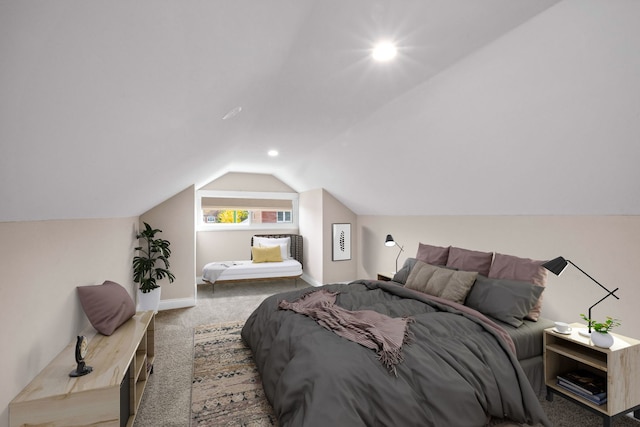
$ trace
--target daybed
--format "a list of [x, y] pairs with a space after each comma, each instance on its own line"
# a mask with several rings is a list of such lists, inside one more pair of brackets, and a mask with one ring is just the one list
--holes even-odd
[[[473, 255], [477, 252], [456, 248], [438, 248], [447, 252], [445, 259], [426, 257], [408, 260], [392, 281], [363, 280], [293, 291], [269, 297], [252, 313], [242, 330], [242, 337], [252, 350], [265, 392], [282, 426], [304, 426], [309, 427], [333, 425], [364, 426], [484, 426], [493, 418], [504, 418], [523, 423], [550, 425], [537, 397], [542, 388], [542, 330], [554, 324], [539, 317], [543, 284], [529, 283], [546, 279], [546, 272], [539, 269], [541, 262], [498, 254], [490, 253], [489, 265], [479, 265]], [[530, 273], [534, 275], [526, 282], [519, 278]]]
[[[228, 283], [246, 281], [258, 281], [288, 279], [298, 279], [302, 274], [303, 240], [302, 235], [294, 234], [260, 234], [251, 237], [252, 259], [250, 260], [213, 262], [206, 264], [203, 269], [203, 281], [212, 284], [212, 290], [215, 283]], [[254, 262], [253, 252], [256, 247], [261, 248], [279, 246], [282, 261], [270, 262]]]

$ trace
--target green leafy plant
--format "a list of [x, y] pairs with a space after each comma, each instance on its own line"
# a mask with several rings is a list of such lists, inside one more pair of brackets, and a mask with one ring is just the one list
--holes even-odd
[[602, 322], [597, 321], [589, 318], [583, 314], [579, 314], [587, 323], [588, 327], [597, 332], [603, 333], [607, 333], [613, 328], [621, 325], [620, 319], [615, 319], [608, 316], [606, 317], [606, 321]]
[[[143, 293], [147, 293], [158, 287], [157, 281], [167, 277], [170, 283], [174, 281], [175, 277], [169, 270], [170, 264], [168, 260], [171, 254], [170, 245], [170, 241], [159, 238], [156, 238], [156, 234], [161, 233], [163, 230], [155, 229], [145, 222], [145, 229], [136, 235], [136, 238], [143, 241], [144, 245], [136, 247], [138, 254], [133, 259], [133, 272], [134, 282], [139, 283], [139, 288]], [[155, 265], [159, 262], [159, 266]]]

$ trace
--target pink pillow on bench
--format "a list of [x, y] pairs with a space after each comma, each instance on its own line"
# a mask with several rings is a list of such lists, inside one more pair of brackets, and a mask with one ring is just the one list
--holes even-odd
[[82, 307], [90, 322], [95, 329], [102, 334], [109, 336], [121, 325], [135, 315], [135, 304], [126, 290], [120, 285], [111, 281], [105, 281], [102, 285], [86, 286], [78, 286], [77, 289]]

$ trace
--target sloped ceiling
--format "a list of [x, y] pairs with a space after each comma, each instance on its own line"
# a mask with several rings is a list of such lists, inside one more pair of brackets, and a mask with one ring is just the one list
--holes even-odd
[[[7, 0], [0, 2], [0, 221], [137, 216], [190, 185], [200, 186], [228, 172], [271, 173], [298, 191], [325, 188], [358, 214], [639, 214], [640, 200], [621, 196], [638, 187], [638, 84], [640, 35], [631, 19], [639, 10], [630, 2], [526, 0], [392, 0], [156, 1], [33, 1]], [[380, 39], [394, 40], [400, 49], [396, 61], [377, 64], [369, 58], [372, 45]], [[268, 149], [280, 150], [277, 159], [266, 156]], [[563, 189], [549, 189], [559, 179]], [[240, 113], [223, 120], [235, 108]]]

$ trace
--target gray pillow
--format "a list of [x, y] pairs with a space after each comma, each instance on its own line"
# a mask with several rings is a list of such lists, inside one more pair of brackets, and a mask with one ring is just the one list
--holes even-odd
[[408, 277], [410, 273], [416, 262], [416, 258], [407, 258], [404, 263], [402, 268], [397, 272], [392, 279], [393, 281], [398, 283], [405, 284]]
[[457, 271], [445, 268], [430, 265], [418, 260], [417, 260], [406, 282], [405, 287], [431, 295], [443, 298], [458, 303], [463, 304], [471, 287], [472, 287], [477, 276], [477, 272]]
[[515, 327], [520, 327], [523, 323], [523, 319], [537, 302], [545, 287], [526, 282], [502, 279], [493, 279], [478, 275], [474, 284], [466, 298], [465, 305], [491, 317]]
[[[496, 253], [488, 275], [489, 278], [515, 280], [527, 282], [544, 287], [546, 284], [547, 274], [547, 270], [541, 266], [545, 262], [530, 259]], [[525, 318], [535, 321], [539, 319], [542, 309], [542, 295]]]

